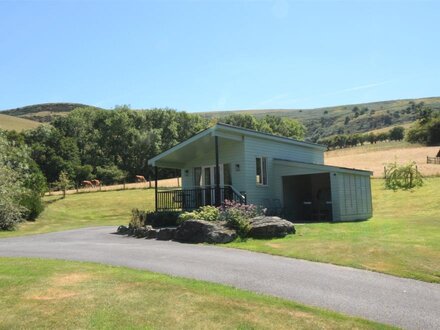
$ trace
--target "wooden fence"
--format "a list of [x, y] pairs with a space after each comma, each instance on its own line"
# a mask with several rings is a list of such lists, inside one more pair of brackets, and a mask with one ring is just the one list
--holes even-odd
[[440, 164], [440, 157], [431, 157], [427, 156], [427, 164]]

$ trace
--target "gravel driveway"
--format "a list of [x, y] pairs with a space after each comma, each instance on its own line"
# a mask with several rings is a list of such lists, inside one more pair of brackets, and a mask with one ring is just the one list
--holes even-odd
[[378, 273], [338, 266], [215, 246], [194, 245], [143, 239], [137, 239], [112, 234], [116, 227], [95, 227], [55, 233], [0, 239], [0, 256], [23, 257], [39, 257], [96, 262], [142, 269], [162, 273], [229, 285], [239, 288], [280, 297], [298, 302], [401, 327], [415, 329], [440, 329], [440, 285], [396, 277]]

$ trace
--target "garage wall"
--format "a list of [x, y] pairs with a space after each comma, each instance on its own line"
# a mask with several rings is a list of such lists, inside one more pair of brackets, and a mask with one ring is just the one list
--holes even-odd
[[334, 221], [345, 221], [364, 220], [370, 218], [372, 215], [372, 207], [371, 188], [370, 177], [365, 175], [359, 175], [339, 172], [330, 174], [333, 208], [333, 217]]

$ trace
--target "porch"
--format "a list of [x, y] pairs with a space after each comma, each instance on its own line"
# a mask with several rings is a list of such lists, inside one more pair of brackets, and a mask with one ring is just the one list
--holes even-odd
[[244, 155], [243, 137], [217, 128], [210, 128], [183, 142], [148, 161], [154, 168], [156, 181], [158, 177], [158, 168], [167, 168], [180, 170], [182, 179], [182, 189], [161, 189], [155, 188], [156, 201], [155, 206], [156, 211], [193, 210], [205, 205], [221, 206], [226, 199], [240, 203], [246, 203], [246, 198], [244, 178], [240, 171]]
[[199, 187], [191, 189], [181, 189], [157, 191], [156, 211], [189, 211], [194, 210], [200, 207], [209, 205], [216, 206], [223, 204], [225, 200], [233, 201], [242, 204], [246, 204], [246, 196], [237, 191], [231, 186], [224, 186], [222, 187]]

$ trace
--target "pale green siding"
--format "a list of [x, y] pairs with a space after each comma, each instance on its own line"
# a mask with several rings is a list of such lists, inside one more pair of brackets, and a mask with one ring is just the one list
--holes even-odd
[[[275, 169], [273, 161], [275, 158], [310, 163], [323, 164], [324, 160], [323, 152], [320, 148], [297, 145], [282, 142], [272, 141], [263, 138], [250, 137], [246, 136], [244, 140], [245, 150], [245, 165], [244, 172], [246, 179], [246, 192], [249, 203], [261, 204], [264, 199], [272, 199], [276, 198], [282, 200], [282, 186], [281, 177]], [[257, 185], [256, 180], [256, 157], [267, 157], [268, 186], [263, 186]]]
[[364, 220], [370, 218], [372, 215], [372, 209], [371, 190], [370, 177], [365, 175], [358, 175], [346, 173], [332, 173], [331, 178], [333, 209], [333, 213], [334, 221], [341, 221]]

